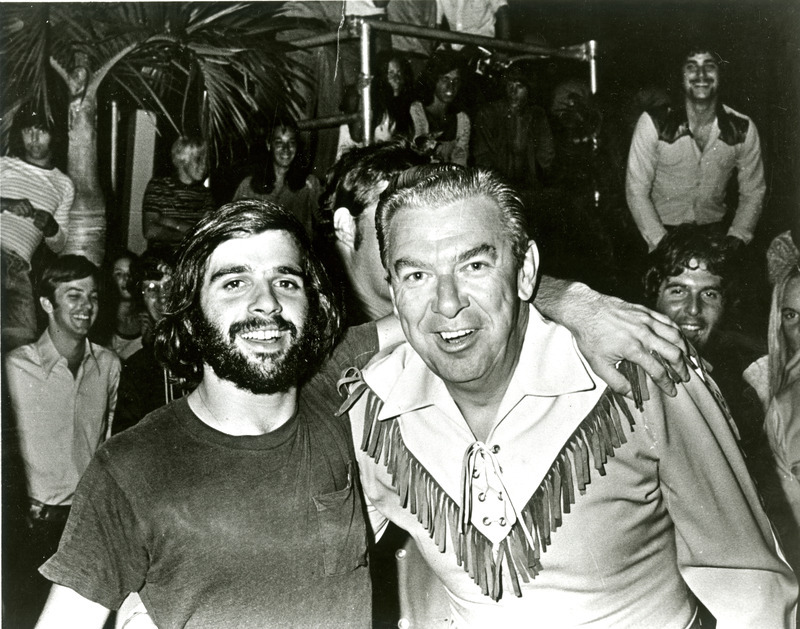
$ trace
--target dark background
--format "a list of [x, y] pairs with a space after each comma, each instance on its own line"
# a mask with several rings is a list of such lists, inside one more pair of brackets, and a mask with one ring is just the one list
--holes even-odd
[[752, 118], [760, 132], [767, 179], [767, 198], [756, 241], [756, 247], [786, 228], [800, 216], [800, 114], [800, 3], [795, 0], [583, 0], [509, 0], [515, 37], [543, 39], [551, 46], [565, 46], [593, 39], [598, 42], [598, 94], [609, 103], [621, 102], [630, 90], [651, 82], [676, 89], [681, 53], [694, 42], [709, 44], [728, 62], [723, 69], [721, 94], [723, 102]]

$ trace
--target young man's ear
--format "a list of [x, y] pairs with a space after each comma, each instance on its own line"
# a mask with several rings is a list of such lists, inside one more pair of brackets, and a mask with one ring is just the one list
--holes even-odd
[[46, 297], [40, 297], [39, 302], [41, 306], [45, 313], [49, 315], [54, 312], [54, 307], [50, 300]]
[[346, 207], [339, 207], [334, 212], [333, 218], [335, 235], [338, 241], [344, 246], [349, 249], [354, 250], [355, 246], [356, 230], [356, 220]]

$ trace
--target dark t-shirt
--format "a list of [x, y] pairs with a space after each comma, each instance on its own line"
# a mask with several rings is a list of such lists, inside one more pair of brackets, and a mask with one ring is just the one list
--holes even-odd
[[184, 627], [242, 628], [285, 627], [369, 627], [371, 620], [370, 587], [366, 559], [366, 529], [349, 425], [333, 416], [339, 401], [334, 388], [343, 366], [362, 365], [378, 349], [374, 325], [349, 335], [319, 375], [302, 389], [297, 415], [281, 427], [266, 435], [235, 437], [216, 431], [197, 419], [184, 398], [154, 412], [137, 425], [109, 440], [98, 452], [79, 485], [59, 552], [40, 569], [45, 577], [113, 610], [118, 607], [129, 592], [138, 590], [154, 622], [161, 628]]

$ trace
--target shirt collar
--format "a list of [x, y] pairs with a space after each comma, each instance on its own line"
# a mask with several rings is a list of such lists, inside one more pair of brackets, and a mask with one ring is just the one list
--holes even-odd
[[[503, 408], [509, 403], [513, 405], [525, 396], [554, 397], [570, 393], [594, 389], [597, 385], [575, 345], [573, 337], [567, 329], [544, 319], [534, 307], [530, 305], [530, 316], [519, 361], [503, 403]], [[456, 407], [443, 381], [431, 372], [409, 344], [405, 343], [385, 359], [367, 369], [364, 375], [366, 382], [385, 401], [378, 419], [386, 419], [429, 406]]]
[[[49, 333], [49, 329], [46, 330], [35, 343], [37, 351], [41, 359], [41, 365], [48, 378], [56, 364], [62, 359], [66, 361], [66, 358], [61, 355], [56, 348]], [[87, 361], [91, 359], [94, 363], [95, 367], [99, 369], [99, 365], [91, 343], [86, 338], [82, 364], [86, 364]]]

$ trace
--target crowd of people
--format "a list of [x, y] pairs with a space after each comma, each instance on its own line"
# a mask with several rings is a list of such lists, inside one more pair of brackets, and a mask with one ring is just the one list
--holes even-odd
[[[14, 120], [20, 146], [15, 157], [0, 157], [4, 422], [4, 458], [22, 482], [4, 494], [4, 613], [21, 627], [104, 626], [115, 611], [119, 627], [286, 627], [452, 626], [645, 627], [795, 627], [800, 563], [800, 272], [796, 240], [782, 233], [765, 253], [751, 251], [767, 188], [756, 123], [721, 101], [724, 63], [708, 46], [687, 50], [676, 69], [683, 91], [671, 100], [647, 86], [615, 127], [582, 80], [567, 77], [543, 93], [531, 62], [508, 60], [497, 77], [475, 77], [462, 50], [407, 50], [397, 40], [380, 52], [370, 87], [374, 129], [367, 135], [360, 118], [338, 128], [338, 145], [319, 177], [320, 152], [288, 117], [274, 118], [263, 139], [265, 151], [222, 204], [207, 185], [208, 149], [202, 137], [180, 136], [171, 147], [172, 174], [150, 180], [142, 204], [145, 252], [111, 251], [102, 269], [80, 256], [60, 254], [75, 187], [52, 162], [58, 132], [42, 114], [26, 109]], [[765, 337], [736, 323], [742, 264], [757, 255], [768, 261], [772, 300]], [[357, 81], [341, 93], [341, 112], [358, 112]], [[482, 3], [502, 36], [506, 3]], [[389, 554], [382, 549], [392, 530], [400, 535]], [[453, 13], [450, 28], [470, 31]], [[491, 90], [466, 94], [479, 80]]]

